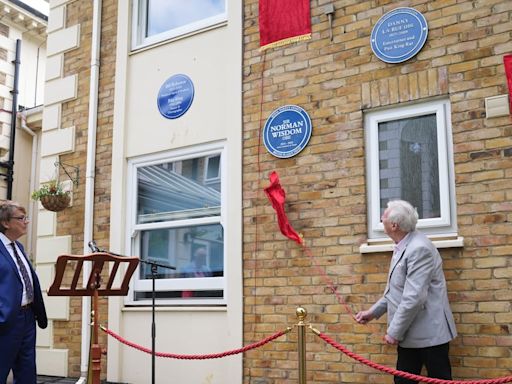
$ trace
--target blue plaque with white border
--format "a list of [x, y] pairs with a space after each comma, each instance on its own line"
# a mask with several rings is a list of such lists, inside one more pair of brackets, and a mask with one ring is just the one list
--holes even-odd
[[263, 131], [264, 144], [267, 150], [274, 156], [280, 158], [288, 158], [294, 156], [303, 150], [309, 141], [312, 131], [312, 126], [310, 117], [304, 109], [295, 105], [285, 105], [273, 111], [266, 122]]
[[194, 96], [194, 87], [190, 78], [183, 74], [176, 74], [167, 79], [161, 87], [158, 94], [157, 101], [159, 112], [165, 117], [169, 119], [175, 119], [180, 117], [186, 113], [191, 106]]
[[428, 26], [425, 17], [419, 12], [412, 8], [403, 7], [394, 9], [382, 16], [372, 30], [371, 37], [371, 47], [376, 56], [381, 60], [387, 63], [401, 63], [415, 56], [423, 47], [427, 39], [428, 31]]

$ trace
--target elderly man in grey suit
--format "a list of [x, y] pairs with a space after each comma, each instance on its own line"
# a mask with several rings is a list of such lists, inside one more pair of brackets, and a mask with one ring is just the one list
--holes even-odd
[[[383, 296], [368, 310], [357, 313], [355, 317], [356, 321], [363, 324], [388, 312], [388, 326], [384, 339], [387, 344], [397, 345], [397, 370], [419, 374], [424, 364], [430, 377], [451, 380], [451, 366], [449, 358], [449, 343], [457, 334], [453, 317], [449, 304], [445, 279], [442, 267], [442, 259], [432, 242], [423, 234], [416, 230], [418, 215], [416, 211], [408, 202], [401, 200], [390, 201], [381, 219], [386, 233], [396, 244], [390, 266], [387, 285]], [[409, 384], [417, 382], [395, 376], [395, 384]]]

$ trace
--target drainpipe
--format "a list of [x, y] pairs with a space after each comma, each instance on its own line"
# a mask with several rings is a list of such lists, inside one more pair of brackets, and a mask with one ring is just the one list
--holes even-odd
[[[93, 240], [94, 198], [95, 160], [96, 150], [97, 117], [100, 57], [101, 23], [101, 14], [102, 0], [94, 0], [93, 7], [92, 37], [91, 42], [91, 56], [90, 79], [88, 132], [87, 149], [85, 191], [83, 254], [89, 254], [90, 250], [88, 246], [89, 241]], [[81, 350], [81, 377], [79, 382], [86, 380], [89, 359], [90, 327], [91, 297], [82, 297], [82, 327]], [[91, 267], [90, 263], [85, 263], [84, 268], [84, 282], [86, 283], [91, 272]]]
[[17, 114], [18, 86], [20, 60], [21, 40], [17, 38], [16, 43], [15, 59], [12, 64], [15, 64], [13, 88], [11, 92], [12, 96], [11, 124], [9, 156], [7, 162], [0, 162], [0, 166], [7, 169], [7, 173], [1, 176], [6, 176], [7, 184], [7, 200], [12, 200], [13, 179], [14, 157], [15, 138]]
[[[38, 139], [37, 134], [30, 129], [26, 124], [26, 112], [19, 112], [17, 117], [20, 117], [21, 123], [21, 129], [32, 137], [32, 149], [30, 179], [30, 183], [29, 190], [34, 192], [35, 188], [36, 168], [36, 164], [38, 144]], [[32, 251], [32, 246], [33, 228], [30, 224], [27, 231], [27, 243], [29, 247], [28, 251], [29, 255]], [[37, 204], [32, 201], [28, 206], [28, 213], [27, 213], [30, 218], [34, 217], [34, 205]]]

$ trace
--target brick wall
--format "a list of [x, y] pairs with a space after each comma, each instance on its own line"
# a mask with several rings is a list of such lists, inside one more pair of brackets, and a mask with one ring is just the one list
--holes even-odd
[[[443, 96], [451, 101], [459, 236], [464, 236], [464, 247], [441, 250], [446, 277], [459, 336], [450, 346], [455, 379], [490, 378], [509, 375], [511, 360], [512, 242], [510, 223], [512, 216], [512, 130], [510, 117], [486, 118], [484, 98], [507, 93], [502, 56], [512, 50], [512, 2], [506, 0], [480, 1], [439, 0], [435, 1], [334, 1], [333, 42], [329, 41], [328, 21], [322, 10], [327, 1], [311, 0], [313, 38], [309, 41], [269, 50], [265, 55], [259, 51], [258, 0], [246, 0], [244, 7], [243, 127], [244, 131], [243, 215], [244, 219], [244, 344], [256, 341], [297, 322], [295, 311], [300, 304], [310, 312], [307, 320], [339, 342], [378, 363], [395, 366], [395, 348], [384, 345], [385, 318], [366, 326], [357, 325], [331, 292], [319, 270], [295, 243], [285, 239], [279, 232], [275, 215], [263, 193], [270, 170], [276, 170], [287, 193], [287, 212], [292, 225], [303, 234], [317, 264], [335, 283], [338, 290], [354, 312], [366, 308], [380, 296], [385, 286], [390, 253], [359, 254], [359, 245], [367, 240], [367, 222], [363, 110]], [[414, 7], [426, 17], [429, 27], [428, 43], [416, 57], [402, 64], [385, 64], [373, 55], [369, 42], [372, 27], [385, 12], [400, 6]], [[270, 155], [260, 143], [259, 135], [266, 119], [274, 109], [285, 104], [298, 104], [312, 117], [313, 133], [307, 148], [292, 159], [278, 159]], [[354, 362], [319, 339], [307, 334], [308, 383], [392, 383], [392, 378]], [[294, 332], [276, 342], [246, 354], [244, 362], [244, 383], [273, 384], [297, 382], [296, 336]]]
[[[66, 26], [81, 25], [80, 47], [65, 54], [63, 76], [78, 74], [78, 97], [62, 105], [62, 127], [76, 126], [75, 149], [73, 153], [60, 156], [60, 162], [80, 168], [79, 186], [73, 188], [73, 206], [59, 213], [58, 218], [57, 235], [72, 235], [72, 254], [83, 255], [83, 240], [84, 202], [87, 152], [87, 144], [89, 109], [89, 94], [92, 22], [92, 2], [76, 1], [68, 3]], [[102, 5], [102, 20], [98, 114], [96, 144], [94, 219], [93, 237], [100, 248], [109, 249], [109, 244], [111, 159], [112, 155], [112, 124], [116, 42], [115, 37], [117, 21], [117, 2], [113, 0], [103, 0]], [[69, 376], [80, 376], [81, 349], [81, 298], [70, 298], [70, 321], [54, 321], [54, 348], [69, 348]], [[99, 307], [100, 324], [107, 324], [107, 298], [100, 298]], [[107, 339], [104, 333], [100, 331], [99, 342], [102, 347], [106, 347]], [[106, 373], [106, 359], [102, 358], [102, 375]], [[61, 169], [61, 180], [68, 178]]]

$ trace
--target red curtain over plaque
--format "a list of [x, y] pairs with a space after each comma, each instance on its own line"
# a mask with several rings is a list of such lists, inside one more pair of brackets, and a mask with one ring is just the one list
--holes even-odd
[[310, 0], [259, 0], [259, 13], [260, 49], [262, 50], [295, 42], [312, 38], [311, 36]]
[[273, 207], [276, 212], [278, 220], [278, 224], [282, 234], [292, 240], [293, 240], [299, 244], [302, 244], [302, 239], [300, 236], [293, 228], [290, 224], [284, 209], [284, 205], [286, 197], [285, 191], [281, 186], [279, 180], [278, 174], [274, 171], [269, 176], [271, 184], [266, 188], [264, 190]]
[[509, 99], [510, 113], [512, 116], [512, 54], [510, 54], [504, 56], [504, 62], [505, 72], [507, 79], [508, 88], [509, 94]]

